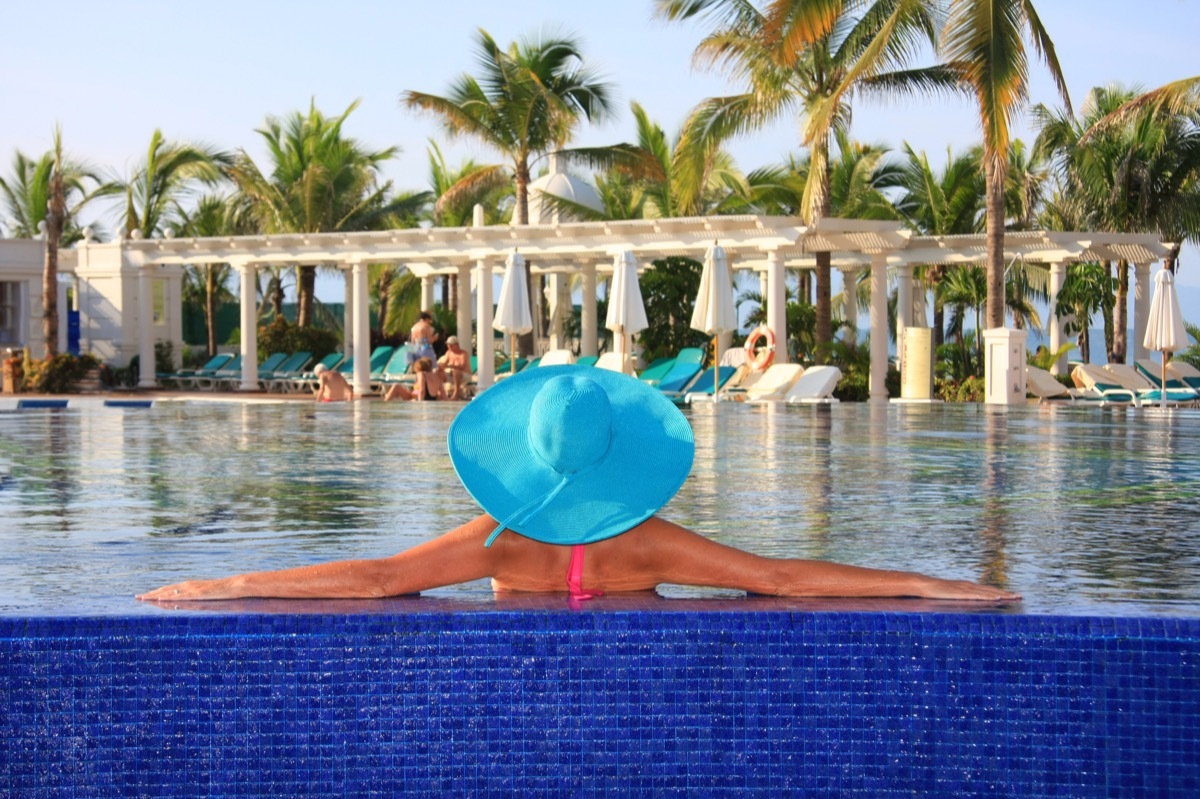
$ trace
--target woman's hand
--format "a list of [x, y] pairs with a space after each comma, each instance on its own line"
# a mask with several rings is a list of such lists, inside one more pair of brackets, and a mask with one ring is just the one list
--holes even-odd
[[206, 580], [191, 580], [162, 587], [137, 596], [137, 599], [145, 601], [187, 601], [216, 600], [240, 598], [242, 594], [236, 590], [234, 583], [235, 577]]

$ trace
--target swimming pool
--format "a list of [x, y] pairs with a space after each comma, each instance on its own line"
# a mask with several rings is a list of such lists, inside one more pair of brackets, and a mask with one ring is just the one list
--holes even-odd
[[382, 601], [209, 603], [178, 609], [138, 604], [131, 594], [177, 578], [392, 553], [476, 514], [442, 454], [453, 405], [164, 403], [148, 408], [79, 408], [0, 413], [0, 795], [28, 797], [182, 796], [781, 797], [1193, 796], [1200, 792], [1200, 594], [1197, 575], [1198, 415], [1055, 408], [702, 406], [688, 411], [697, 439], [697, 466], [664, 515], [722, 540], [767, 554], [818, 557], [1000, 582], [1026, 594], [1024, 603], [991, 608], [939, 602], [775, 599], [669, 586], [658, 596], [604, 596], [574, 611], [561, 596], [494, 596], [483, 582]]
[[[1165, 614], [1200, 617], [1200, 413], [1034, 407], [998, 410], [977, 406], [748, 407], [729, 403], [689, 410], [698, 445], [692, 475], [662, 515], [721, 541], [767, 555], [817, 558], [982, 580], [1008, 586], [1026, 598], [1009, 612], [1123, 616]], [[457, 406], [427, 405], [158, 402], [151, 408], [94, 408], [0, 413], [0, 614], [158, 613], [131, 600], [132, 594], [178, 579], [394, 553], [469, 519], [478, 512], [457, 481], [445, 453], [445, 433]], [[433, 595], [491, 600], [486, 582], [433, 591]], [[671, 597], [726, 594], [669, 586], [660, 592]]]

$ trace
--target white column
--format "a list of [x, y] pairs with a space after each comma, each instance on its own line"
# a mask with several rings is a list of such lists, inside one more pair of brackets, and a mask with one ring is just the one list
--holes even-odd
[[368, 288], [368, 264], [356, 261], [352, 266], [354, 306], [355, 307], [353, 337], [355, 358], [353, 368], [353, 386], [356, 397], [366, 397], [370, 392], [370, 338]]
[[486, 257], [477, 261], [476, 276], [476, 289], [477, 309], [476, 313], [477, 343], [477, 359], [476, 382], [479, 390], [483, 390], [493, 385], [495, 364], [493, 322], [493, 275], [490, 262]]
[[871, 287], [870, 308], [870, 374], [869, 389], [871, 402], [888, 402], [886, 382], [888, 367], [888, 335], [889, 331], [887, 309], [887, 256], [884, 252], [872, 255], [870, 270]]
[[563, 349], [567, 347], [566, 336], [566, 320], [570, 310], [570, 303], [569, 294], [566, 290], [569, 283], [568, 276], [560, 272], [554, 272], [547, 276], [548, 283], [550, 324], [549, 337], [549, 349]]
[[1134, 312], [1134, 360], [1145, 360], [1149, 358], [1149, 352], [1144, 344], [1151, 300], [1151, 264], [1146, 263], [1135, 264], [1134, 274], [1135, 278], [1134, 295], [1135, 299]]
[[456, 335], [459, 340], [459, 346], [468, 352], [468, 357], [472, 352], [472, 341], [471, 270], [469, 263], [462, 263], [457, 266], [456, 323]]
[[242, 361], [240, 390], [245, 391], [257, 390], [258, 362], [257, 358], [256, 297], [256, 267], [249, 263], [240, 263], [235, 265], [240, 277], [240, 348]]
[[152, 388], [157, 387], [153, 333], [152, 277], [155, 266], [149, 265], [141, 265], [138, 274], [138, 320], [139, 388]]
[[768, 292], [764, 295], [767, 301], [767, 326], [776, 337], [776, 347], [774, 357], [774, 363], [789, 363], [787, 342], [786, 311], [786, 290], [785, 286], [786, 272], [784, 256], [779, 250], [768, 252], [766, 273]]
[[[1049, 349], [1053, 352], [1057, 352], [1064, 342], [1064, 319], [1059, 317], [1056, 312], [1058, 299], [1066, 279], [1067, 266], [1065, 262], [1052, 262], [1050, 266], [1049, 309]], [[1066, 373], [1067, 361], [1065, 356], [1053, 362], [1050, 370], [1052, 374], [1059, 375]]]
[[857, 305], [857, 277], [859, 270], [856, 266], [838, 267], [842, 273], [843, 293], [843, 318], [848, 330], [853, 326], [857, 337], [858, 312]]
[[420, 278], [421, 284], [421, 310], [431, 310], [435, 304], [435, 290], [436, 276], [432, 275], [427, 275]]
[[897, 276], [897, 319], [896, 328], [898, 363], [902, 374], [904, 369], [903, 358], [904, 329], [912, 325], [913, 285], [912, 273], [913, 267], [909, 264], [902, 264], [898, 267]]
[[581, 355], [594, 357], [598, 355], [597, 318], [597, 286], [596, 265], [592, 263], [586, 263], [581, 268], [583, 283], [581, 303]]
[[353, 353], [354, 304], [353, 274], [351, 269], [343, 268], [344, 288], [343, 339], [343, 357], [351, 357]]

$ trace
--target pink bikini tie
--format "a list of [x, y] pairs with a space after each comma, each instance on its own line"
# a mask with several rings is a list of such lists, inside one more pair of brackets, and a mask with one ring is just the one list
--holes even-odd
[[604, 594], [600, 592], [589, 593], [582, 590], [582, 583], [585, 545], [572, 545], [567, 579], [569, 598], [572, 602], [586, 601]]

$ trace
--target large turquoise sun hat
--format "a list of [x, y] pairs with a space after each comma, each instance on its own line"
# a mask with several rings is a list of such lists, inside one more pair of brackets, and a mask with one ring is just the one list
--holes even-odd
[[500, 382], [474, 399], [458, 414], [448, 433], [448, 451], [458, 476], [474, 500], [500, 524], [487, 540], [488, 546], [504, 528], [545, 543], [569, 545], [590, 543], [619, 535], [649, 518], [674, 496], [690, 472], [694, 450], [693, 432], [680, 410], [659, 391], [628, 375], [584, 366], [566, 365], [534, 368]]

